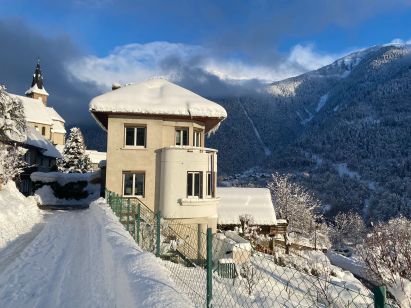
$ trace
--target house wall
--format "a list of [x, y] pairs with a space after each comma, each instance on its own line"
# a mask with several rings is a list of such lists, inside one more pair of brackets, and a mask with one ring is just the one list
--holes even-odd
[[[203, 218], [215, 215], [216, 201], [213, 206], [211, 200], [209, 205], [204, 204], [205, 209], [200, 211], [201, 215], [195, 215], [195, 210], [200, 209], [198, 205], [194, 208], [189, 206], [185, 209], [190, 208], [189, 214], [184, 214], [184, 210], [175, 211], [180, 206], [175, 199], [180, 199], [186, 196], [186, 171], [190, 166], [186, 160], [192, 160], [193, 168], [205, 168], [197, 171], [208, 170], [209, 161], [207, 154], [198, 154], [192, 153], [185, 155], [182, 150], [179, 158], [174, 158], [178, 154], [170, 155], [162, 155], [164, 148], [175, 145], [175, 129], [180, 127], [189, 128], [189, 145], [193, 146], [193, 130], [202, 130], [201, 144], [204, 148], [204, 123], [193, 121], [189, 119], [185, 120], [168, 118], [163, 118], [156, 119], [137, 116], [130, 116], [110, 115], [108, 119], [107, 159], [106, 184], [107, 189], [121, 195], [123, 191], [123, 171], [140, 171], [145, 172], [145, 194], [141, 201], [153, 211], [162, 210], [162, 216], [166, 215], [175, 218], [185, 218], [188, 223], [208, 223], [209, 219]], [[126, 125], [137, 125], [146, 126], [146, 148], [129, 147], [125, 147], [125, 129]], [[175, 210], [168, 210], [168, 200], [162, 192], [164, 190], [170, 191], [170, 188], [163, 188], [169, 185], [175, 187], [176, 182], [180, 183], [178, 190], [181, 195], [171, 194], [171, 198], [174, 198], [170, 205]], [[173, 155], [174, 162], [169, 164], [175, 166], [171, 169], [164, 170], [164, 162]], [[178, 164], [184, 162], [183, 170], [178, 170]], [[214, 216], [211, 226], [216, 227], [216, 219]], [[176, 170], [176, 174], [171, 174], [172, 170]], [[168, 181], [161, 181], [170, 176]], [[161, 197], [163, 201], [162, 207], [160, 204]]]
[[63, 133], [53, 133], [55, 132], [51, 133], [51, 141], [55, 144], [60, 145], [64, 145], [65, 143], [65, 134]]
[[45, 107], [46, 105], [47, 107], [47, 102], [48, 96], [43, 94], [33, 93], [32, 93], [28, 96], [35, 99], [36, 99], [40, 98], [42, 101]]
[[44, 124], [40, 123], [32, 122], [27, 122], [27, 125], [30, 127], [36, 128], [37, 125], [37, 129], [40, 134], [42, 134], [42, 129], [44, 126], [45, 130], [45, 134], [43, 135], [46, 139], [51, 140], [52, 140], [51, 137], [52, 133], [51, 132], [51, 125]]

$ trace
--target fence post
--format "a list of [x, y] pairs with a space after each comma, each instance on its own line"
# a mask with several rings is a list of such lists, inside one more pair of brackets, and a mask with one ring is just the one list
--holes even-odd
[[211, 228], [207, 228], [207, 249], [206, 256], [207, 260], [206, 260], [207, 280], [207, 294], [206, 298], [207, 302], [207, 308], [211, 308], [212, 296], [212, 230]]
[[160, 224], [161, 220], [160, 211], [157, 211], [156, 216], [156, 257], [159, 257], [160, 255]]
[[137, 244], [140, 244], [140, 226], [141, 216], [140, 207], [140, 203], [138, 202], [137, 206], [136, 223], [136, 240]]
[[377, 308], [385, 308], [386, 306], [386, 287], [384, 286], [378, 286], [373, 289], [374, 297], [374, 307]]
[[127, 228], [126, 228], [128, 232], [130, 229], [129, 227], [130, 223], [130, 218], [129, 220], [130, 212], [130, 198], [128, 198], [127, 201]]

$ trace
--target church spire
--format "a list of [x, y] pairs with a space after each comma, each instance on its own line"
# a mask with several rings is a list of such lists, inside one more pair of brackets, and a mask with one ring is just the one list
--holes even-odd
[[47, 103], [47, 98], [49, 95], [47, 91], [46, 91], [44, 87], [43, 78], [40, 66], [40, 59], [38, 58], [36, 67], [33, 76], [32, 80], [31, 87], [25, 92], [26, 96], [31, 97], [36, 99], [40, 98], [44, 104], [45, 106]]

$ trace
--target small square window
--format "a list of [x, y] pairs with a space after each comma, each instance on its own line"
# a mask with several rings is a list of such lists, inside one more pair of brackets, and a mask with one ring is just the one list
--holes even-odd
[[189, 139], [188, 137], [189, 133], [187, 128], [182, 128], [180, 129], [176, 129], [176, 142], [175, 144], [179, 146], [188, 146], [189, 144]]
[[123, 195], [126, 196], [135, 196], [144, 197], [145, 183], [145, 172], [141, 172], [135, 173], [128, 172], [123, 174]]
[[146, 127], [125, 127], [125, 145], [127, 146], [131, 146], [146, 147]]

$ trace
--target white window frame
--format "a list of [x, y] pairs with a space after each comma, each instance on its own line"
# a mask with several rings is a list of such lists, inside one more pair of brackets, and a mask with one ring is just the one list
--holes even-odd
[[201, 147], [201, 144], [202, 132], [198, 130], [194, 130], [193, 133], [193, 146], [196, 147]]
[[[122, 183], [123, 185], [122, 190], [123, 196], [128, 197], [133, 197], [144, 198], [145, 194], [145, 189], [146, 187], [145, 182], [146, 176], [145, 172], [141, 171], [126, 171], [128, 172], [123, 172]], [[138, 174], [143, 175], [143, 194], [141, 195], [136, 195], [135, 192], [135, 187], [136, 175]], [[132, 186], [132, 193], [131, 195], [125, 194], [125, 176], [131, 174], [133, 175]]]
[[[124, 147], [131, 148], [146, 148], [147, 146], [147, 127], [142, 125], [125, 125], [124, 128]], [[139, 128], [143, 128], [144, 130], [144, 145], [138, 145], [136, 144], [137, 140], [137, 129]], [[127, 145], [127, 129], [134, 129], [133, 140], [133, 145]]]
[[[211, 198], [213, 198], [215, 194], [214, 195], [215, 187], [214, 183], [215, 179], [213, 179], [213, 172], [208, 171], [207, 173], [206, 171], [206, 182], [205, 193], [206, 197]], [[210, 192], [209, 190], [210, 187]]]
[[[187, 174], [186, 188], [186, 192], [187, 198], [198, 199], [202, 199], [204, 194], [203, 193], [203, 183], [202, 185], [203, 179], [203, 172], [201, 171], [188, 171]], [[195, 194], [195, 175], [199, 174], [199, 194], [197, 197]], [[188, 185], [188, 178], [189, 174], [192, 174], [192, 180], [191, 184], [192, 190], [191, 194], [189, 194]]]
[[[184, 127], [180, 127], [175, 129], [175, 145], [177, 146], [189, 146], [189, 128]], [[183, 131], [187, 131], [187, 144], [182, 144], [183, 142]], [[177, 134], [181, 135], [180, 136], [180, 138], [181, 144], [179, 145], [177, 144]]]

